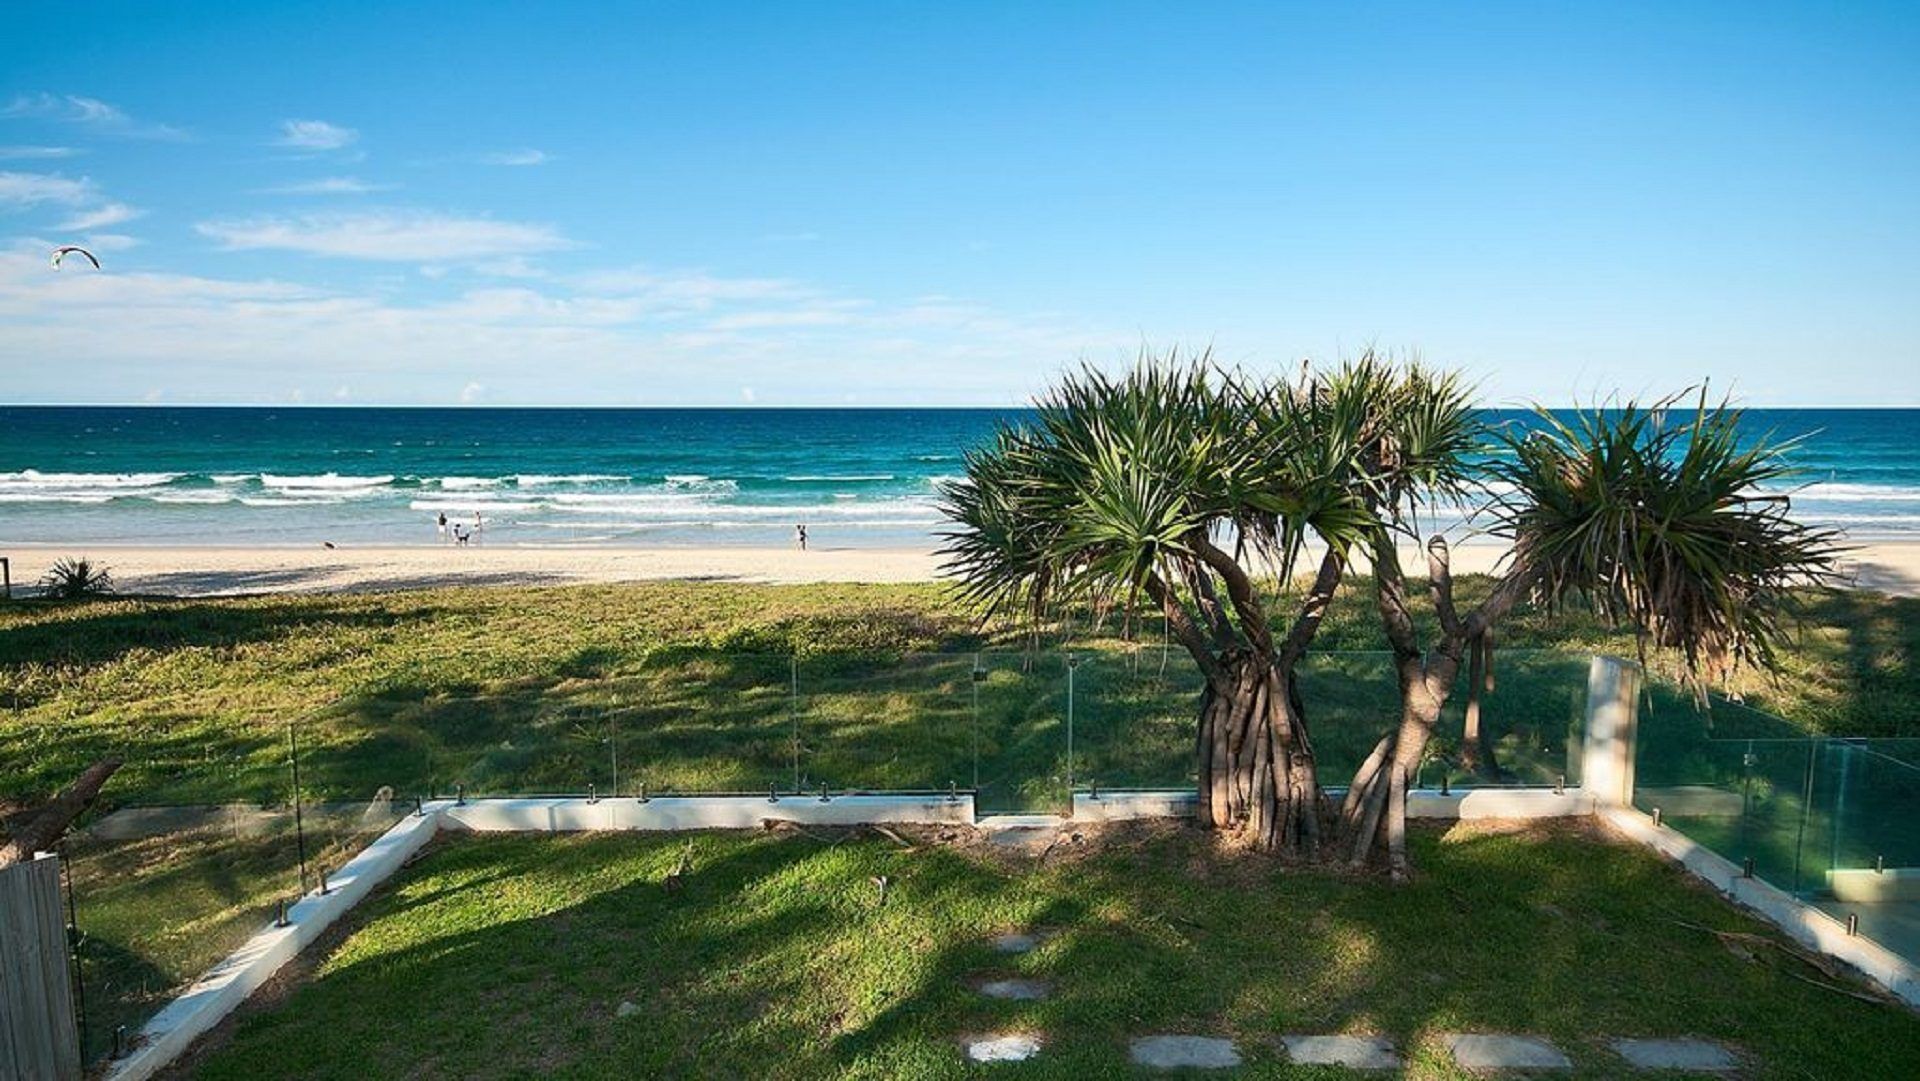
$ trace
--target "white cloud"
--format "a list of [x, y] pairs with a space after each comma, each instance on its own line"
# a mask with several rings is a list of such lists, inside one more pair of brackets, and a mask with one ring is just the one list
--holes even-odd
[[130, 249], [138, 246], [142, 243], [138, 238], [121, 234], [90, 233], [86, 238], [83, 246], [96, 253], [107, 251], [117, 251]]
[[197, 230], [231, 250], [287, 250], [322, 256], [387, 261], [421, 262], [474, 259], [572, 248], [572, 243], [549, 226], [401, 210], [383, 210], [358, 213], [317, 214], [288, 217], [269, 216], [199, 223]]
[[281, 122], [281, 135], [274, 141], [275, 145], [309, 151], [329, 151], [343, 148], [358, 140], [358, 131], [320, 120], [300, 119], [288, 119]]
[[[22, 374], [8, 392], [23, 401], [70, 397], [73, 380], [82, 379], [102, 401], [135, 398], [164, 371], [170, 401], [268, 401], [301, 386], [320, 395], [345, 384], [360, 402], [473, 402], [709, 404], [740, 400], [742, 387], [754, 387], [758, 402], [830, 404], [857, 387], [862, 402], [940, 401], [1009, 404], [1071, 359], [1093, 350], [1132, 351], [1135, 334], [1096, 334], [1056, 319], [1011, 317], [949, 301], [900, 305], [831, 295], [799, 283], [650, 268], [603, 275], [594, 286], [569, 276], [402, 301], [404, 283], [379, 278], [359, 289], [317, 289], [289, 282], [122, 270], [107, 274], [48, 274], [45, 241], [34, 239], [0, 253], [0, 369]], [[56, 371], [35, 359], [57, 354], [73, 360]]]
[[59, 146], [14, 145], [12, 146], [0, 146], [0, 160], [38, 160], [67, 158], [75, 156], [80, 152], [75, 148]]
[[109, 202], [93, 208], [81, 211], [58, 226], [62, 231], [89, 231], [123, 223], [141, 216], [142, 211], [123, 203]]
[[357, 195], [392, 190], [397, 185], [372, 183], [356, 177], [341, 176], [320, 178], [260, 189], [261, 194], [292, 195]]
[[102, 134], [131, 138], [178, 140], [187, 139], [187, 131], [170, 125], [138, 122], [117, 107], [99, 99], [78, 95], [41, 92], [16, 96], [0, 113], [0, 117], [20, 119], [41, 119], [78, 126]]
[[548, 162], [552, 159], [546, 152], [532, 148], [493, 152], [481, 155], [479, 160], [484, 164], [513, 167], [537, 166]]
[[525, 256], [515, 255], [502, 259], [490, 260], [476, 264], [473, 269], [480, 274], [492, 277], [535, 280], [547, 278], [551, 276], [548, 272], [532, 263]]
[[68, 206], [82, 205], [98, 198], [98, 192], [91, 180], [86, 178], [70, 179], [56, 175], [8, 171], [0, 171], [0, 208], [23, 209], [46, 203]]

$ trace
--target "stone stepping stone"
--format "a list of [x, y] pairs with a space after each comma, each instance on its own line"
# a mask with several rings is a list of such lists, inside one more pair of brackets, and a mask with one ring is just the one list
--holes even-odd
[[1017, 954], [1031, 951], [1039, 945], [1041, 938], [1034, 934], [1014, 932], [997, 935], [988, 941], [995, 951], [1004, 954]]
[[1496, 1034], [1450, 1034], [1444, 1037], [1445, 1044], [1457, 1064], [1466, 1070], [1569, 1070], [1572, 1066], [1570, 1060], [1550, 1042], [1536, 1037]]
[[1026, 1001], [1045, 999], [1050, 995], [1051, 987], [1046, 981], [1022, 978], [984, 980], [976, 985], [978, 992], [986, 997], [1005, 1000]]
[[1183, 1035], [1157, 1035], [1135, 1039], [1130, 1046], [1130, 1057], [1135, 1064], [1157, 1069], [1226, 1069], [1240, 1067], [1242, 1059], [1232, 1041], [1224, 1038]]
[[1388, 1038], [1377, 1036], [1318, 1035], [1287, 1035], [1280, 1037], [1290, 1059], [1297, 1064], [1335, 1066], [1358, 1070], [1392, 1070], [1401, 1068], [1404, 1064]]
[[1622, 1038], [1608, 1041], [1608, 1046], [1633, 1066], [1640, 1069], [1712, 1073], [1729, 1073], [1739, 1069], [1739, 1060], [1726, 1048], [1717, 1042], [1696, 1038], [1672, 1038], [1640, 1039]]
[[977, 1063], [1014, 1062], [1027, 1060], [1038, 1054], [1042, 1046], [1042, 1040], [1035, 1035], [1011, 1033], [968, 1037], [963, 1042], [967, 1059]]

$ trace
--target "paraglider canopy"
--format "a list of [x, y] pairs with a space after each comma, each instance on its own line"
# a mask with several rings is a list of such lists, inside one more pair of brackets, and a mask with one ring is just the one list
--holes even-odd
[[71, 253], [77, 253], [82, 256], [97, 270], [102, 269], [99, 261], [92, 253], [85, 249], [77, 246], [62, 246], [54, 249], [51, 258], [51, 265], [56, 271], [60, 269], [64, 258]]

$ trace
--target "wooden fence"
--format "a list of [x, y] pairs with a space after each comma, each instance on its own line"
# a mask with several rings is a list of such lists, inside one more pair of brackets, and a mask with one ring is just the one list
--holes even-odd
[[59, 861], [49, 855], [0, 869], [0, 1078], [28, 1081], [76, 1081], [81, 1075], [81, 1059], [73, 1010], [67, 934], [62, 914]]

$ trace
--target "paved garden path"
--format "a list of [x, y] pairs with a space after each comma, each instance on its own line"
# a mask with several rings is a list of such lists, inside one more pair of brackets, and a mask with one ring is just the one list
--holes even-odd
[[[1572, 1070], [1574, 1064], [1560, 1048], [1542, 1036], [1499, 1033], [1447, 1033], [1440, 1038], [1457, 1065], [1475, 1073], [1525, 1072], [1550, 1073]], [[1604, 1044], [1634, 1069], [1727, 1075], [1739, 1069], [1739, 1059], [1731, 1050], [1714, 1041], [1689, 1037], [1670, 1038], [1616, 1038]], [[1397, 1071], [1405, 1065], [1401, 1054], [1388, 1037], [1369, 1035], [1287, 1034], [1278, 1038], [1290, 1061], [1305, 1065], [1337, 1066], [1355, 1070]], [[1242, 1050], [1232, 1039], [1204, 1034], [1160, 1033], [1138, 1037], [1129, 1044], [1129, 1057], [1137, 1066], [1165, 1070], [1233, 1069], [1243, 1064]], [[1042, 1053], [1045, 1036], [1028, 1030], [966, 1036], [961, 1042], [968, 1060], [980, 1063], [1020, 1061]], [[1045, 980], [1020, 977], [981, 977], [970, 984], [981, 995], [1001, 1000], [1032, 1001], [1050, 997], [1053, 985]], [[994, 951], [1004, 954], [1023, 954], [1036, 948], [1047, 936], [1047, 932], [1006, 932], [988, 940]]]

